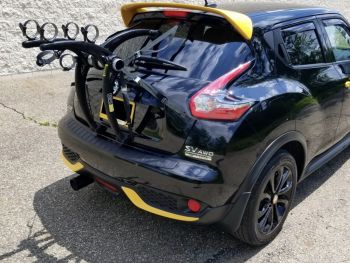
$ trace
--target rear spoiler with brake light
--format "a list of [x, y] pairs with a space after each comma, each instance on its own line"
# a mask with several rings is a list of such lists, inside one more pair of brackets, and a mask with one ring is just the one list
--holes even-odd
[[228, 21], [243, 38], [247, 40], [251, 40], [253, 32], [253, 24], [251, 19], [247, 15], [240, 13], [216, 8], [201, 6], [187, 4], [173, 3], [129, 3], [131, 4], [126, 4], [121, 7], [121, 12], [123, 20], [126, 26], [129, 26], [134, 16], [139, 13], [148, 12], [150, 8], [167, 8], [191, 10], [196, 11], [200, 11], [213, 14], [218, 15], [222, 17]]

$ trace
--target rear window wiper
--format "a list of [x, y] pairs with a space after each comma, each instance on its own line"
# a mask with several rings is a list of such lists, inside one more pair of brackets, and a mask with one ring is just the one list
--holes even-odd
[[147, 56], [143, 56], [141, 55], [134, 58], [131, 63], [136, 66], [147, 68], [157, 69], [172, 70], [187, 71], [187, 68], [179, 64], [177, 64], [171, 61], [159, 58]]

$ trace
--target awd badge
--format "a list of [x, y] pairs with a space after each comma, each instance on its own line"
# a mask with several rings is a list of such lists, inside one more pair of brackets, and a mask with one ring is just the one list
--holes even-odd
[[198, 148], [199, 147], [189, 146], [185, 146], [185, 156], [186, 156], [197, 159], [209, 161], [212, 161], [213, 155], [214, 157], [214, 152], [208, 151], [203, 150]]

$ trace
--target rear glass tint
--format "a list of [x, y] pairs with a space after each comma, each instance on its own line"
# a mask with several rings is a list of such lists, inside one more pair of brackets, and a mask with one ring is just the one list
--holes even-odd
[[283, 30], [282, 34], [286, 49], [290, 59], [291, 64], [296, 65], [306, 65], [310, 64], [323, 63], [324, 59], [320, 43], [313, 22], [289, 28]]
[[[248, 45], [239, 34], [235, 31], [231, 25], [219, 18], [207, 18], [210, 16], [204, 16], [196, 21], [190, 20], [178, 20], [162, 18], [145, 19], [137, 22], [137, 28], [160, 30], [162, 32], [166, 32], [176, 25], [178, 27], [174, 38], [161, 41], [154, 49], [161, 51], [152, 53], [152, 56], [172, 61], [187, 68], [187, 71], [166, 70], [152, 69], [152, 71], [188, 78], [207, 80], [214, 80], [245, 62], [249, 61], [253, 59], [252, 53]], [[138, 37], [127, 41], [117, 48], [116, 54], [123, 58], [126, 58], [144, 46], [148, 40], [146, 37]]]

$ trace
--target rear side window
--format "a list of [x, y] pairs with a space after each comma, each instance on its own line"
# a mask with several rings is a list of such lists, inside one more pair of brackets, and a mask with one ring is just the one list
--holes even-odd
[[288, 28], [282, 30], [282, 35], [286, 50], [289, 56], [290, 61], [292, 65], [306, 65], [310, 64], [323, 63], [324, 59], [321, 47], [314, 24], [312, 23], [304, 24]]
[[334, 56], [336, 61], [339, 61], [350, 60], [350, 34], [349, 29], [345, 23], [342, 20], [338, 19], [331, 19], [329, 20], [324, 20], [323, 23], [329, 39]]
[[[164, 32], [170, 30], [173, 26], [178, 26], [175, 37], [171, 39], [164, 39], [154, 49], [158, 51], [149, 54], [152, 56], [172, 61], [187, 68], [187, 71], [149, 69], [153, 72], [158, 72], [188, 78], [213, 81], [241, 64], [253, 59], [252, 51], [249, 46], [240, 35], [236, 32], [232, 26], [222, 19], [205, 15], [195, 19], [179, 20], [172, 18], [150, 18], [139, 20], [135, 23], [137, 28], [161, 30], [159, 31]], [[118, 47], [115, 53], [122, 57], [127, 57], [147, 44], [148, 38], [139, 37], [134, 39], [129, 40]]]

